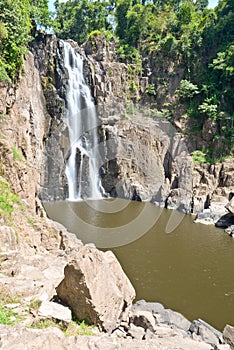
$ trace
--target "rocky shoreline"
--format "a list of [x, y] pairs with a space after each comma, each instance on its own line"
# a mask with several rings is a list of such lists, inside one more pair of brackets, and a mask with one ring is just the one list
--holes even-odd
[[[195, 320], [191, 322], [182, 315], [169, 309], [165, 309], [161, 303], [141, 301], [132, 304], [135, 294], [133, 287], [113, 254], [109, 252], [104, 253], [96, 249], [92, 244], [84, 245], [74, 235], [67, 232], [62, 226], [45, 218], [44, 227], [55, 234], [46, 237], [41, 234], [41, 241], [31, 247], [23, 242], [23, 236], [19, 237], [21, 245], [17, 242], [14, 230], [6, 226], [1, 226], [0, 244], [1, 248], [0, 257], [1, 261], [0, 290], [1, 299], [5, 296], [6, 302], [3, 307], [14, 311], [13, 321], [19, 317], [21, 321], [12, 326], [0, 325], [0, 349], [6, 349], [41, 349], [108, 349], [153, 349], [164, 350], [169, 349], [200, 350], [226, 350], [234, 348], [234, 327], [226, 326], [223, 334], [201, 320]], [[96, 326], [91, 329], [91, 335], [79, 335], [79, 325], [73, 322], [74, 315], [81, 320], [85, 319]], [[52, 326], [43, 330], [37, 329], [40, 323], [45, 320], [53, 322]], [[70, 334], [63, 331], [70, 329]], [[34, 234], [39, 233], [34, 229]]]

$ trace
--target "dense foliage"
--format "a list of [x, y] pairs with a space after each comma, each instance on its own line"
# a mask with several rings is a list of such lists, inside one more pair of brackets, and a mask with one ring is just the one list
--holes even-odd
[[31, 33], [33, 29], [37, 24], [47, 26], [49, 25], [50, 21], [48, 6], [48, 0], [0, 0], [0, 80], [5, 80], [9, 82], [16, 79], [20, 69], [22, 66], [22, 58], [24, 53], [26, 53], [28, 43], [31, 37]]

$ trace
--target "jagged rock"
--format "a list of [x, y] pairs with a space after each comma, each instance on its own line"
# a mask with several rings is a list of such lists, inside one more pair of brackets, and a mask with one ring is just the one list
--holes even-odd
[[232, 225], [226, 229], [225, 232], [228, 233], [229, 236], [234, 237], [234, 225]]
[[223, 332], [223, 337], [226, 342], [230, 345], [231, 349], [232, 350], [234, 350], [234, 327], [229, 325], [226, 325]]
[[217, 127], [215, 122], [210, 118], [209, 118], [204, 121], [202, 131], [202, 137], [205, 141], [210, 142], [213, 138], [214, 137], [217, 130]]
[[115, 336], [119, 338], [126, 338], [127, 336], [127, 334], [124, 328], [125, 327], [121, 327], [121, 326], [119, 327], [115, 330], [112, 332], [111, 336]]
[[201, 319], [199, 319], [193, 321], [190, 327], [190, 331], [200, 336], [202, 340], [209, 344], [214, 346], [219, 344], [222, 340], [222, 333], [217, 330], [213, 327]]
[[56, 289], [58, 296], [69, 305], [76, 316], [80, 320], [85, 319], [92, 324], [98, 325], [103, 329], [109, 331], [114, 329], [123, 321], [128, 319], [128, 314], [135, 296], [135, 292], [132, 286], [113, 253], [109, 251], [104, 253], [94, 248], [85, 246], [77, 252], [75, 259], [66, 266], [64, 271], [65, 275], [64, 279]]
[[222, 216], [226, 214], [225, 206], [227, 205], [231, 195], [234, 193], [233, 160], [232, 158], [230, 159], [226, 159], [221, 163], [213, 164], [211, 165], [206, 163], [198, 165], [195, 165], [193, 173], [193, 213], [197, 214], [205, 209], [210, 209], [211, 213], [210, 219], [210, 223], [212, 224], [219, 220]]
[[51, 319], [59, 321], [63, 321], [63, 322], [68, 324], [71, 322], [72, 318], [71, 310], [69, 308], [62, 305], [54, 302], [44, 301], [41, 305], [38, 311], [38, 316], [41, 318]]

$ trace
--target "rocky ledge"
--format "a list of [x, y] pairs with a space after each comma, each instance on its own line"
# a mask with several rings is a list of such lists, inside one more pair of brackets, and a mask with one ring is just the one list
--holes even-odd
[[[74, 235], [69, 233], [60, 225], [45, 219], [43, 229], [40, 234], [41, 239], [36, 241], [26, 249], [27, 243], [22, 244], [23, 237], [17, 237], [14, 230], [7, 226], [1, 226], [0, 253], [1, 265], [0, 284], [1, 306], [7, 313], [10, 309], [12, 313], [9, 321], [15, 325], [0, 325], [0, 349], [7, 349], [21, 350], [30, 349], [96, 349], [105, 350], [118, 349], [137, 349], [180, 350], [223, 350], [234, 349], [234, 327], [226, 326], [223, 334], [200, 319], [191, 322], [182, 315], [169, 309], [165, 309], [163, 304], [141, 300], [132, 305], [135, 295], [134, 289], [112, 252], [102, 252], [95, 248], [92, 244], [84, 245]], [[82, 325], [71, 320], [88, 321], [91, 325], [88, 332], [81, 333]], [[31, 236], [39, 232], [35, 224]], [[51, 326], [43, 330], [39, 329], [42, 324]], [[45, 235], [46, 228], [50, 231], [50, 235]]]

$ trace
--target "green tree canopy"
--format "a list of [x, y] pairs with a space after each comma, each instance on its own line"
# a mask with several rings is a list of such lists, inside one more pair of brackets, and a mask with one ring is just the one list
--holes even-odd
[[31, 38], [31, 33], [33, 25], [44, 26], [48, 26], [50, 22], [50, 19], [48, 7], [48, 0], [0, 0], [0, 80], [10, 81], [15, 80], [22, 65], [22, 59], [23, 55], [27, 50], [27, 45]]

